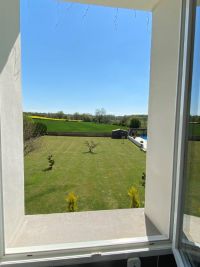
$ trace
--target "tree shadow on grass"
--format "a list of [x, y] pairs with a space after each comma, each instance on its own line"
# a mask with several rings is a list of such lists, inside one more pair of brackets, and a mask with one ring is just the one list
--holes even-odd
[[94, 155], [99, 153], [96, 152], [92, 152], [86, 151], [88, 152], [84, 151], [86, 152], [82, 152], [82, 154], [89, 154]]
[[49, 167], [42, 170], [44, 172], [51, 171], [52, 169], [52, 167]]
[[47, 188], [46, 187], [34, 186], [34, 188], [38, 188], [38, 191], [34, 193], [34, 192], [30, 194], [26, 195], [26, 200], [27, 202], [36, 201], [36, 200], [49, 195], [53, 193], [58, 193], [63, 195], [63, 199], [64, 198], [66, 189], [68, 190], [74, 185], [67, 186], [69, 185], [64, 184], [62, 185], [52, 185], [51, 187]]

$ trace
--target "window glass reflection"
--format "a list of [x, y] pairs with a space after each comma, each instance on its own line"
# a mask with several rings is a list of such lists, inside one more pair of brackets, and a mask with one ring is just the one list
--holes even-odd
[[187, 152], [186, 171], [186, 178], [184, 200], [183, 232], [181, 245], [183, 251], [186, 255], [192, 266], [200, 266], [200, 261], [199, 257], [200, 253], [200, 7], [197, 6], [196, 11], [195, 33], [194, 44], [194, 53], [192, 75], [192, 82], [191, 95], [190, 110], [188, 130]]

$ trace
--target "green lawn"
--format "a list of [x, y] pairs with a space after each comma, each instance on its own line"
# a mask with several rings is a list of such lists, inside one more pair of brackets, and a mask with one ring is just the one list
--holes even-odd
[[120, 128], [124, 128], [115, 125], [105, 124], [100, 124], [92, 122], [74, 121], [61, 121], [63, 120], [58, 121], [54, 120], [38, 119], [32, 119], [36, 122], [39, 122], [44, 123], [47, 127], [47, 131], [50, 132], [93, 132], [110, 133], [112, 130]]
[[192, 124], [192, 122], [189, 126], [189, 134], [192, 136], [200, 136], [200, 124]]
[[200, 141], [191, 141], [189, 142], [188, 151], [188, 172], [186, 186], [185, 208], [185, 213], [200, 217]]
[[[26, 214], [41, 214], [63, 212], [67, 212], [67, 204], [65, 200], [66, 194], [72, 191], [78, 196], [78, 210], [81, 211], [110, 209], [125, 208], [130, 208], [130, 202], [127, 193], [129, 188], [134, 185], [139, 189], [141, 201], [144, 204], [144, 189], [140, 184], [141, 176], [145, 168], [146, 155], [128, 140], [123, 144], [122, 140], [114, 140], [110, 138], [95, 138], [73, 137], [60, 137], [44, 136], [39, 139], [37, 148], [25, 157], [25, 198]], [[87, 140], [92, 140], [98, 143], [95, 154], [86, 153], [87, 149], [84, 143]], [[44, 172], [43, 169], [48, 168], [47, 155], [53, 154], [55, 161], [55, 168], [51, 171]]]

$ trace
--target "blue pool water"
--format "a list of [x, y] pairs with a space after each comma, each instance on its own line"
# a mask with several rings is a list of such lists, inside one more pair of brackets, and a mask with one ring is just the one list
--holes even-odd
[[147, 135], [141, 135], [140, 137], [144, 139], [145, 140], [147, 140]]

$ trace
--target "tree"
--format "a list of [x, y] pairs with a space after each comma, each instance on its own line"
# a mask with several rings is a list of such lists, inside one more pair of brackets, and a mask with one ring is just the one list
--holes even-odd
[[48, 170], [52, 170], [53, 167], [55, 163], [55, 160], [53, 159], [53, 155], [49, 155], [47, 159], [48, 159], [48, 161], [49, 165]]
[[103, 108], [99, 109], [96, 109], [95, 115], [96, 119], [96, 120], [98, 123], [102, 123], [103, 121], [104, 116], [106, 115], [106, 110]]
[[48, 163], [49, 166], [47, 168], [43, 169], [44, 172], [49, 171], [51, 171], [52, 170], [55, 163], [55, 160], [53, 159], [53, 155], [50, 155], [47, 157]]
[[140, 128], [141, 124], [140, 120], [136, 118], [131, 118], [130, 123], [130, 128]]
[[128, 118], [128, 116], [124, 115], [120, 120], [120, 124], [123, 126], [127, 126]]
[[73, 119], [76, 120], [80, 120], [80, 114], [77, 112], [76, 111], [73, 115]]
[[85, 122], [91, 122], [92, 120], [92, 116], [89, 114], [84, 113], [83, 115], [82, 113], [82, 120]]
[[88, 149], [88, 153], [95, 153], [93, 151], [96, 147], [98, 144], [93, 142], [93, 141], [88, 142], [90, 141], [86, 141], [85, 143]]
[[58, 111], [56, 114], [57, 118], [59, 119], [63, 119], [65, 115], [63, 111]]
[[115, 120], [115, 116], [111, 114], [108, 114], [103, 116], [103, 122], [102, 120], [103, 123], [112, 124]]

